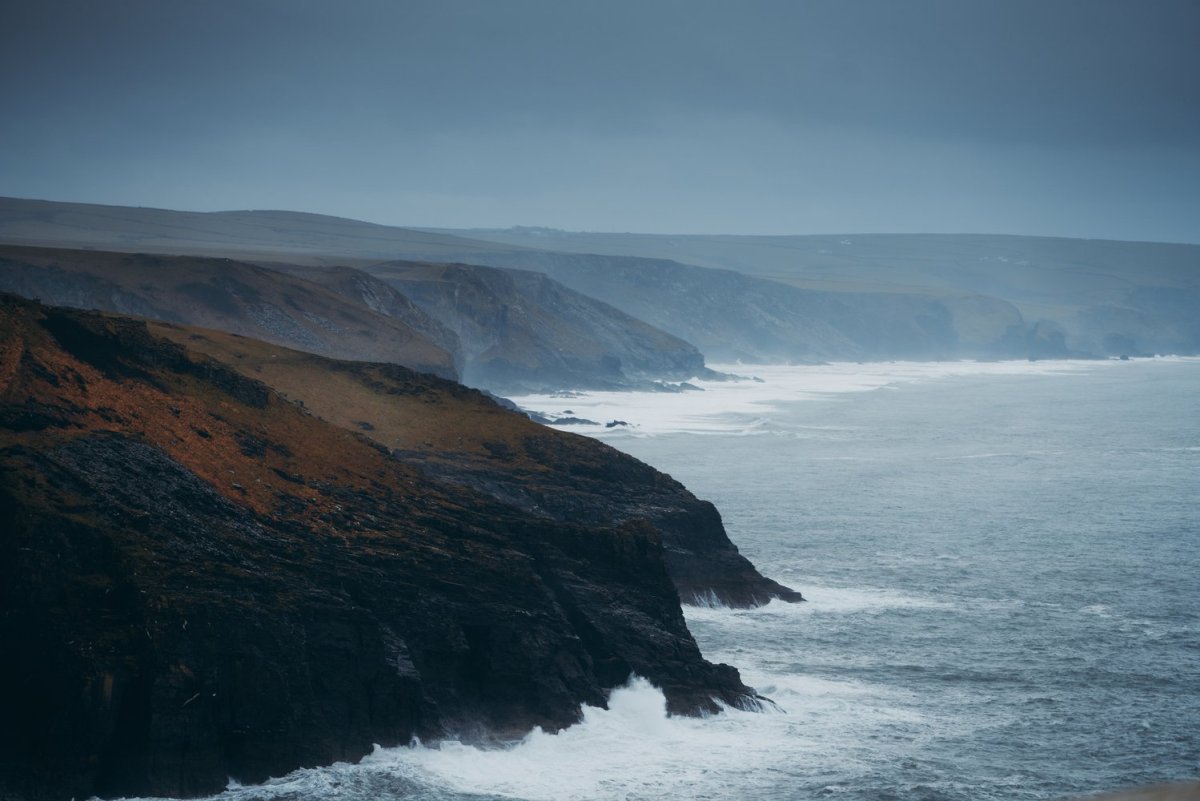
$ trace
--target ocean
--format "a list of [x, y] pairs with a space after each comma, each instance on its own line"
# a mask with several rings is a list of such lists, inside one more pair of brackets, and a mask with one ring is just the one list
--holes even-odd
[[745, 681], [777, 704], [762, 714], [730, 710], [705, 719], [666, 718], [661, 693], [640, 678], [613, 692], [608, 710], [588, 709], [582, 722], [555, 735], [536, 732], [508, 748], [485, 750], [452, 742], [378, 750], [359, 764], [300, 771], [256, 787], [230, 786], [223, 801], [346, 799], [527, 799], [531, 801], [670, 799], [937, 801], [1056, 799], [1200, 775], [1200, 359], [1161, 358], [1129, 361], [848, 364], [817, 366], [716, 366], [758, 380], [702, 383], [702, 393], [595, 393], [515, 398], [525, 409], [595, 420], [597, 425], [563, 427], [597, 437], [669, 473], [720, 509], [732, 540], [765, 574], [803, 592], [808, 602], [747, 610], [686, 607], [688, 621], [706, 657], [738, 666]]

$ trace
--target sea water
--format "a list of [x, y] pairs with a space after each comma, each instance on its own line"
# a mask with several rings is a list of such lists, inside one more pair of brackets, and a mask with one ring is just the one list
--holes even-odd
[[731, 538], [764, 573], [803, 592], [808, 602], [743, 610], [685, 607], [688, 622], [707, 658], [738, 666], [745, 681], [778, 705], [762, 714], [731, 710], [703, 719], [667, 718], [661, 692], [639, 678], [612, 693], [608, 710], [586, 708], [583, 722], [554, 735], [537, 732], [507, 748], [485, 750], [452, 742], [378, 750], [359, 764], [304, 770], [257, 787], [231, 786], [222, 799], [262, 799], [756, 799], [934, 800], [1053, 799], [1200, 775], [1200, 359], [1156, 359], [1125, 362], [949, 363], [720, 368], [759, 379], [703, 383], [704, 392], [602, 393], [517, 398], [527, 409], [594, 420], [596, 425], [563, 427], [598, 437], [673, 475], [720, 508]]

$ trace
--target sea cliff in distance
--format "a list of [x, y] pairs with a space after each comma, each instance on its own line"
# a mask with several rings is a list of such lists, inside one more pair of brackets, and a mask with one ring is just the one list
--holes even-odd
[[0, 198], [0, 242], [130, 252], [203, 255], [307, 267], [339, 265], [384, 274], [390, 261], [480, 265], [536, 272], [695, 347], [710, 359], [748, 362], [1102, 356], [1200, 352], [1200, 325], [1192, 311], [1200, 301], [1200, 246], [1037, 237], [966, 235], [870, 235], [777, 237], [586, 234], [535, 228], [447, 231], [414, 230], [319, 215], [277, 211], [187, 212]]
[[499, 393], [562, 389], [655, 389], [708, 373], [696, 347], [603, 303], [580, 294], [539, 273], [465, 265], [389, 262], [373, 266], [370, 273], [348, 267], [306, 266], [274, 262], [259, 264], [227, 258], [0, 245], [0, 289], [53, 304], [125, 313], [224, 330], [336, 358], [391, 362], [466, 382]]
[[453, 233], [410, 230], [296, 212], [190, 212], [0, 199], [0, 288], [24, 297], [0, 294], [0, 636], [17, 646], [0, 671], [11, 692], [0, 703], [0, 795], [29, 799], [146, 794], [192, 796], [303, 766], [361, 757], [372, 746], [455, 733], [481, 738], [563, 727], [636, 673], [661, 687], [672, 713], [689, 714], [760, 702], [733, 667], [706, 662], [684, 623], [680, 602], [754, 606], [801, 596], [761, 574], [728, 539], [718, 511], [675, 480], [601, 443], [547, 428], [456, 380], [496, 393], [591, 389], [690, 390], [690, 376], [712, 377], [704, 356], [753, 362], [915, 359], [1005, 359], [1200, 351], [1200, 247], [987, 237], [667, 238], [572, 234], [535, 229]]
[[375, 744], [450, 733], [506, 735], [567, 725], [635, 672], [662, 687], [672, 712], [684, 714], [758, 702], [732, 667], [705, 662], [684, 623], [678, 597], [714, 596], [734, 605], [800, 596], [759, 575], [728, 541], [715, 510], [668, 477], [598, 442], [546, 429], [459, 384], [389, 364], [334, 361], [231, 334], [50, 307], [4, 294], [0, 299], [0, 536], [3, 601], [0, 635], [11, 647], [0, 673], [10, 691], [0, 703], [0, 793], [26, 799], [135, 795], [187, 796], [217, 791], [231, 777], [253, 782], [298, 767], [361, 757]]
[[[884, 310], [877, 298], [909, 296], [909, 304], [930, 320], [937, 319], [955, 335], [919, 341], [911, 330], [898, 344], [875, 340], [864, 359], [888, 358], [887, 347], [898, 358], [932, 358], [940, 352], [970, 356], [1022, 356], [1022, 333], [1027, 356], [1200, 354], [1200, 324], [1194, 311], [1200, 304], [1200, 245], [983, 234], [868, 234], [785, 236], [677, 235], [566, 232], [542, 228], [515, 228], [503, 230], [455, 230], [455, 235], [496, 242], [506, 250], [472, 256], [483, 263], [507, 264], [523, 252], [522, 264], [542, 270], [581, 291], [608, 287], [597, 296], [633, 314], [649, 305], [643, 292], [635, 292], [629, 279], [606, 277], [633, 258], [640, 261], [639, 274], [672, 277], [687, 272], [703, 287], [702, 268], [747, 288], [786, 285], [785, 295], [811, 309], [810, 318], [852, 331], [870, 320], [854, 308]], [[666, 327], [709, 352], [702, 335]], [[848, 307], [833, 314], [821, 309], [822, 302], [842, 299]], [[704, 328], [704, 319], [692, 317], [685, 324]], [[650, 314], [646, 319], [660, 325], [663, 318]], [[662, 279], [642, 278], [651, 288]]]

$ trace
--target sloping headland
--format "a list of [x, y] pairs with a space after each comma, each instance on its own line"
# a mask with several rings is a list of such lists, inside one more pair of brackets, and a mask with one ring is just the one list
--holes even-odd
[[1193, 311], [1200, 300], [1200, 245], [987, 235], [703, 236], [582, 233], [537, 229], [422, 231], [278, 210], [201, 213], [0, 198], [0, 242], [159, 253], [218, 255], [236, 259], [316, 266], [343, 265], [364, 269], [390, 261], [454, 262], [541, 272], [570, 289], [600, 301], [695, 346], [709, 358], [784, 361], [1105, 356], [1200, 352], [1200, 325]]
[[603, 389], [649, 389], [664, 381], [679, 382], [709, 373], [699, 350], [693, 345], [590, 296], [574, 291], [544, 274], [527, 270], [467, 265], [395, 261], [363, 268], [411, 298], [414, 303], [455, 331], [463, 342], [464, 381], [508, 394], [568, 387]]
[[0, 246], [0, 290], [59, 305], [129, 314], [223, 330], [337, 358], [395, 362], [450, 378], [458, 378], [457, 339], [416, 308], [402, 306], [398, 301], [373, 309], [347, 287], [330, 288], [283, 272], [225, 258], [121, 253], [73, 249]]
[[[981, 347], [997, 340], [988, 333], [1017, 314], [1030, 341], [1028, 354], [1022, 352], [1020, 339], [1009, 338], [992, 351], [1010, 357], [1088, 353], [1099, 355], [1200, 352], [1200, 324], [1194, 311], [1200, 303], [1200, 245], [1070, 238], [972, 234], [871, 234], [763, 236], [584, 233], [538, 228], [442, 231], [472, 240], [472, 259], [480, 263], [507, 265], [518, 257], [524, 267], [543, 270], [581, 292], [604, 282], [602, 276], [637, 256], [650, 272], [691, 267], [736, 272], [746, 279], [788, 286], [796, 298], [842, 297], [853, 307], [856, 294], [895, 299], [908, 295], [924, 298], [927, 306], [944, 305], [951, 313], [952, 330], [958, 333], [964, 355], [987, 355]], [[602, 298], [632, 314], [635, 296], [628, 282], [613, 281]], [[500, 249], [489, 255], [479, 250], [480, 240], [495, 241]], [[867, 319], [853, 314], [842, 318], [850, 322]], [[688, 337], [706, 352], [705, 343], [697, 337]], [[659, 316], [647, 316], [647, 322], [662, 324]], [[837, 322], [818, 311], [815, 318]], [[530, 256], [527, 249], [538, 249], [543, 255]]]
[[550, 389], [651, 389], [705, 374], [704, 358], [695, 347], [602, 302], [580, 294], [539, 273], [474, 266], [391, 261], [370, 266], [370, 272], [344, 266], [307, 266], [273, 262], [253, 263], [224, 258], [0, 245], [0, 289], [52, 304], [117, 312], [228, 331], [336, 358], [397, 363], [505, 394]]
[[[3, 796], [30, 799], [149, 794], [183, 796], [218, 791], [230, 776], [251, 782], [298, 767], [361, 757], [374, 743], [393, 744], [450, 733], [512, 735], [536, 725], [560, 728], [635, 672], [662, 686], [672, 712], [684, 714], [755, 701], [732, 667], [705, 662], [683, 622], [676, 585], [747, 603], [794, 594], [759, 576], [728, 542], [715, 511], [667, 477], [598, 443], [542, 428], [465, 387], [393, 365], [336, 362], [231, 335], [49, 307], [0, 295], [0, 636], [10, 647], [0, 666], [0, 772]], [[689, 571], [687, 553], [697, 562], [732, 565], [722, 576]]]

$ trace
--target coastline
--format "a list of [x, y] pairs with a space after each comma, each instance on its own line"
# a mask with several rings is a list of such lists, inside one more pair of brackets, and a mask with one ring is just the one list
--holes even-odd
[[[749, 435], [770, 433], [769, 417], [790, 402], [834, 400], [843, 394], [878, 390], [922, 381], [973, 376], [1021, 377], [1052, 374], [1064, 375], [1149, 364], [1200, 363], [1198, 356], [1158, 356], [1139, 359], [1090, 359], [914, 362], [837, 362], [815, 365], [753, 364], [711, 364], [710, 369], [739, 376], [736, 380], [689, 379], [700, 391], [668, 394], [636, 391], [578, 391], [521, 395], [508, 398], [522, 409], [546, 419], [551, 427], [612, 442], [625, 438], [671, 434], [714, 435]], [[554, 423], [565, 418], [587, 419], [594, 424]]]

